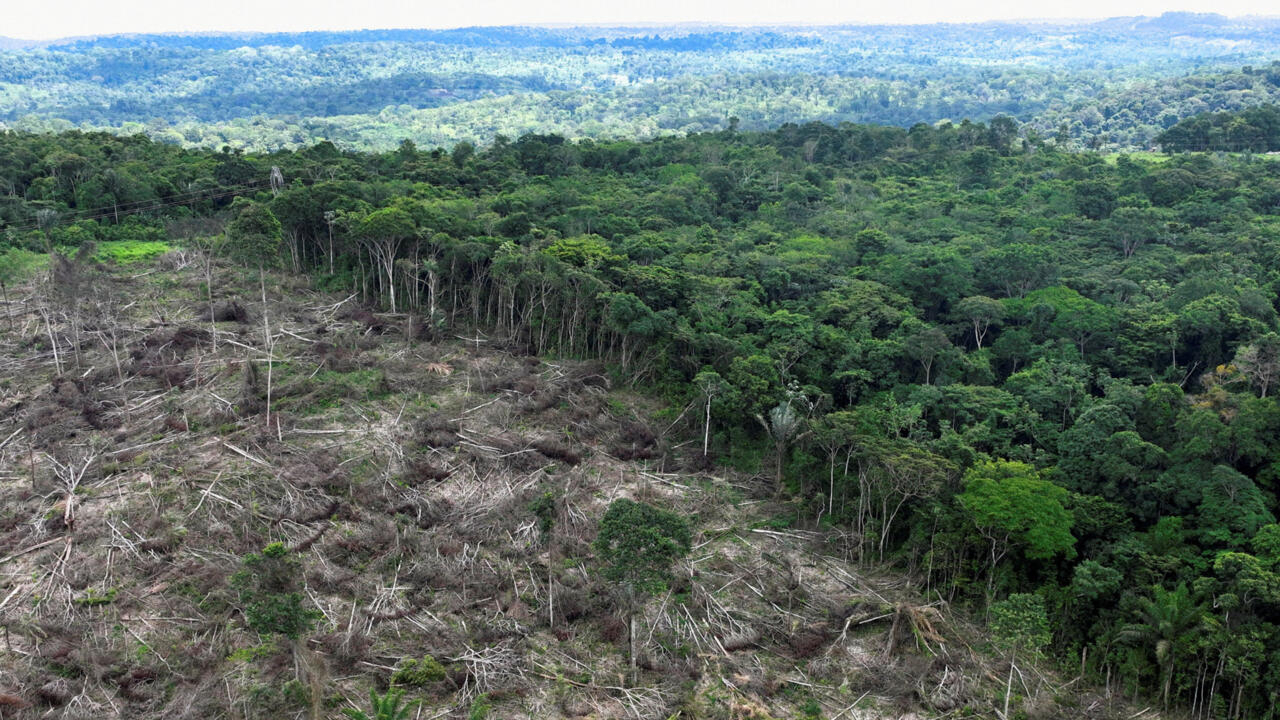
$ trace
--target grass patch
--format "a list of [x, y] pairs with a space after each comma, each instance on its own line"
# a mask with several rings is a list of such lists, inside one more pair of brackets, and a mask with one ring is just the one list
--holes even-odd
[[94, 258], [100, 262], [121, 265], [128, 265], [148, 263], [172, 249], [168, 243], [153, 241], [141, 241], [130, 240], [126, 241], [115, 241], [99, 243]]
[[1145, 151], [1124, 151], [1122, 152], [1107, 153], [1102, 155], [1104, 161], [1109, 165], [1115, 165], [1120, 157], [1124, 156], [1132, 160], [1138, 161], [1139, 160], [1154, 163], [1163, 163], [1168, 161], [1171, 156], [1163, 152]]
[[40, 270], [48, 267], [49, 260], [48, 255], [19, 248], [11, 248], [0, 251], [0, 280], [7, 286], [12, 286], [28, 279]]
[[317, 413], [340, 406], [344, 400], [366, 401], [384, 398], [391, 392], [384, 372], [376, 369], [364, 369], [346, 373], [323, 371], [310, 378], [304, 378], [280, 385], [279, 398], [272, 401], [276, 411], [288, 410], [304, 415]]

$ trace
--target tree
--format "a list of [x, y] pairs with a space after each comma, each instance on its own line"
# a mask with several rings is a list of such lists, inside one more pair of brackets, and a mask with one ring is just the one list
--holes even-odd
[[1168, 466], [1168, 458], [1161, 448], [1144, 440], [1134, 429], [1134, 424], [1125, 410], [1113, 403], [1102, 401], [1089, 406], [1072, 425], [1059, 436], [1057, 446], [1059, 460], [1057, 470], [1065, 485], [1078, 492], [1100, 496], [1123, 505], [1135, 516], [1154, 519], [1157, 512], [1158, 498], [1153, 486], [1161, 470]]
[[643, 596], [655, 594], [667, 586], [672, 565], [690, 551], [692, 538], [687, 521], [677, 514], [624, 498], [611, 503], [600, 523], [594, 547], [603, 563], [602, 573], [605, 578], [622, 585], [627, 606], [629, 634], [629, 654], [631, 669], [635, 673], [635, 614]]
[[226, 250], [233, 260], [245, 265], [262, 267], [273, 265], [277, 259], [282, 241], [281, 224], [267, 205], [258, 203], [239, 197], [231, 207], [236, 214], [228, 225], [226, 232]]
[[548, 591], [548, 626], [555, 627], [555, 586], [556, 545], [555, 528], [559, 515], [558, 495], [553, 491], [547, 490], [529, 505], [530, 510], [537, 517], [542, 541], [546, 545], [548, 558], [547, 569]]
[[630, 292], [609, 292], [600, 294], [600, 300], [604, 303], [603, 314], [607, 328], [621, 338], [620, 361], [623, 370], [627, 371], [631, 364], [637, 345], [644, 346], [644, 340], [651, 339], [659, 335], [664, 326], [664, 318], [649, 307], [643, 300]]
[[1019, 547], [1028, 559], [1047, 559], [1059, 554], [1074, 557], [1074, 538], [1071, 533], [1073, 518], [1064, 506], [1069, 495], [1066, 490], [1042, 479], [1038, 471], [1030, 465], [1016, 461], [995, 460], [978, 462], [964, 474], [965, 489], [957, 498], [979, 532], [989, 541], [989, 571], [987, 593], [991, 596], [997, 564], [1013, 547]]
[[766, 356], [759, 354], [754, 354], [747, 356], [735, 356], [730, 363], [726, 378], [732, 386], [747, 417], [759, 416], [785, 398], [782, 389], [782, 383], [774, 363]]
[[1150, 208], [1123, 207], [1115, 210], [1107, 221], [1116, 243], [1126, 259], [1132, 257], [1136, 251], [1146, 244], [1158, 238], [1163, 221], [1163, 211]]
[[1048, 246], [1025, 243], [1013, 243], [987, 251], [979, 260], [988, 286], [1002, 290], [1007, 297], [1022, 297], [1030, 291], [1047, 285], [1057, 274], [1057, 265], [1052, 251]]
[[1003, 321], [1005, 314], [1004, 305], [997, 300], [984, 296], [969, 296], [956, 303], [953, 312], [956, 317], [966, 321], [972, 326], [974, 340], [977, 349], [982, 349], [984, 340], [991, 327], [999, 324]]
[[720, 375], [712, 368], [706, 367], [695, 376], [694, 383], [704, 399], [704, 437], [702, 454], [705, 458], [708, 454], [713, 402], [715, 398], [723, 394], [729, 389], [728, 385]]
[[294, 662], [295, 677], [302, 678], [304, 671], [313, 681], [311, 696], [311, 717], [319, 717], [321, 699], [314, 686], [322, 671], [314, 668], [313, 663], [317, 662], [302, 639], [323, 615], [317, 610], [305, 607], [302, 591], [302, 564], [283, 543], [275, 542], [266, 546], [261, 553], [251, 553], [243, 559], [241, 569], [231, 577], [231, 587], [236, 590], [246, 624], [254, 632], [267, 635], [280, 635], [287, 639]]
[[889, 440], [866, 440], [859, 449], [859, 508], [855, 528], [862, 541], [859, 547], [860, 558], [864, 556], [863, 546], [876, 550], [880, 559], [884, 559], [895, 521], [909, 501], [929, 497], [937, 493], [948, 479], [954, 476], [956, 469], [953, 463], [918, 446], [908, 440], [894, 438]]
[[454, 165], [461, 170], [467, 163], [475, 154], [476, 148], [474, 144], [466, 141], [463, 141], [456, 144], [451, 153], [451, 159]]
[[324, 221], [327, 227], [328, 245], [328, 271], [330, 275], [334, 275], [335, 267], [334, 235], [333, 233], [334, 225], [338, 218], [337, 212], [333, 210], [326, 210], [323, 214]]
[[1170, 591], [1158, 586], [1154, 587], [1152, 596], [1139, 598], [1137, 609], [1138, 621], [1124, 627], [1121, 633], [1121, 639], [1145, 646], [1153, 653], [1161, 672], [1161, 703], [1167, 708], [1173, 679], [1178, 647], [1188, 643], [1190, 633], [1200, 625], [1203, 609], [1195, 603], [1186, 585], [1181, 585]]
[[1206, 478], [1202, 478], [1202, 498], [1199, 509], [1200, 544], [1206, 548], [1217, 546], [1235, 547], [1243, 545], [1261, 528], [1276, 521], [1267, 507], [1265, 496], [1251, 479], [1230, 467], [1219, 465], [1213, 468]]
[[1088, 341], [1098, 334], [1111, 329], [1117, 320], [1115, 309], [1085, 297], [1073, 289], [1061, 286], [1055, 286], [1031, 292], [1024, 297], [1012, 303], [1021, 314], [1042, 322], [1045, 332], [1052, 336], [1069, 338], [1076, 344], [1083, 359]]
[[53, 242], [52, 233], [59, 223], [62, 215], [57, 211], [49, 208], [42, 208], [36, 211], [36, 215], [37, 225], [43, 235], [45, 243], [45, 253], [53, 254]]
[[357, 235], [381, 273], [391, 312], [397, 312], [395, 288], [395, 263], [401, 244], [407, 239], [415, 235], [416, 231], [413, 219], [405, 210], [393, 207], [380, 209], [366, 216], [360, 223], [357, 230]]
[[786, 455], [791, 442], [799, 437], [813, 408], [813, 404], [794, 383], [788, 390], [784, 401], [770, 410], [767, 419], [764, 415], [756, 414], [755, 419], [773, 441], [775, 449], [775, 491], [780, 495], [783, 489], [784, 472]]
[[1235, 357], [1234, 364], [1250, 381], [1252, 385], [1258, 389], [1262, 398], [1266, 398], [1269, 391], [1280, 377], [1280, 336], [1275, 333], [1267, 333], [1250, 344], [1238, 350]]
[[133, 180], [125, 173], [114, 168], [108, 168], [102, 172], [101, 177], [102, 185], [111, 199], [114, 222], [118, 225], [120, 221], [119, 216], [119, 205], [126, 198]]
[[816, 423], [814, 430], [814, 441], [825, 453], [828, 464], [828, 473], [827, 510], [828, 515], [834, 514], [836, 490], [836, 468], [838, 459], [841, 453], [845, 454], [844, 477], [848, 474], [849, 462], [855, 449], [860, 430], [857, 413], [849, 411], [841, 411], [824, 414]]
[[929, 385], [932, 381], [932, 370], [937, 358], [953, 347], [942, 330], [933, 326], [924, 326], [904, 338], [903, 342], [906, 355], [920, 364], [924, 372], [924, 384]]

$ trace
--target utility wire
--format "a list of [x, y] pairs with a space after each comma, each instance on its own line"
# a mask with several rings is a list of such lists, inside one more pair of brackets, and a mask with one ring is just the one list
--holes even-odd
[[[262, 189], [268, 186], [267, 181], [254, 181], [229, 188], [190, 191], [160, 198], [156, 200], [136, 201], [117, 208], [113, 206], [109, 207], [75, 211], [59, 218], [57, 225], [84, 220], [95, 220], [136, 214], [168, 207], [183, 205], [201, 200], [214, 200]], [[39, 223], [22, 226], [12, 226], [3, 229], [23, 232], [40, 229]]]

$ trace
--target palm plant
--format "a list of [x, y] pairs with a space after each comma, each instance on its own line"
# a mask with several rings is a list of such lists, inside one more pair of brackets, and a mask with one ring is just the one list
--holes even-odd
[[384, 695], [379, 695], [375, 689], [370, 691], [370, 700], [372, 715], [359, 709], [351, 708], [344, 709], [343, 713], [352, 720], [405, 720], [409, 717], [410, 711], [421, 701], [415, 700], [401, 705], [404, 691], [392, 689]]
[[1161, 699], [1162, 705], [1167, 708], [1175, 666], [1176, 643], [1186, 638], [1201, 623], [1203, 608], [1194, 602], [1186, 585], [1180, 585], [1172, 591], [1156, 586], [1153, 596], [1139, 599], [1139, 622], [1127, 625], [1120, 633], [1121, 640], [1144, 645], [1153, 651], [1162, 676]]

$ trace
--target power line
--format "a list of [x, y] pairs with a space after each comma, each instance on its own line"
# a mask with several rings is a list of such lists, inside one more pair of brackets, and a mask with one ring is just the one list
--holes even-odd
[[224, 191], [253, 188], [262, 185], [261, 180], [216, 188], [193, 190], [153, 200], [140, 200], [120, 205], [106, 206], [93, 209], [77, 210], [76, 213], [94, 214], [110, 211], [115, 212], [122, 209], [132, 210], [139, 209], [131, 206], [143, 206], [149, 203], [165, 202], [176, 199], [190, 196], [194, 199], [211, 190]]
[[133, 206], [145, 205], [149, 203], [163, 202], [176, 198], [188, 196], [197, 196], [211, 190], [230, 190], [240, 188], [245, 189], [262, 185], [262, 181], [251, 181], [251, 182], [213, 188], [188, 191], [152, 200], [140, 200], [96, 208], [78, 209], [67, 215], [94, 214], [109, 211], [114, 211], [124, 208], [133, 210]]
[[[200, 200], [213, 200], [246, 193], [252, 190], [260, 189], [265, 185], [265, 181], [256, 181], [224, 189], [208, 194], [207, 190], [192, 191], [169, 196], [152, 201], [139, 201], [125, 205], [125, 209], [110, 207], [78, 211], [59, 218], [58, 225], [85, 220], [99, 220], [124, 215], [131, 215], [154, 210], [188, 204]], [[39, 223], [22, 226], [11, 226], [3, 229], [18, 232], [24, 232], [41, 229]], [[131, 208], [127, 205], [137, 205]]]

